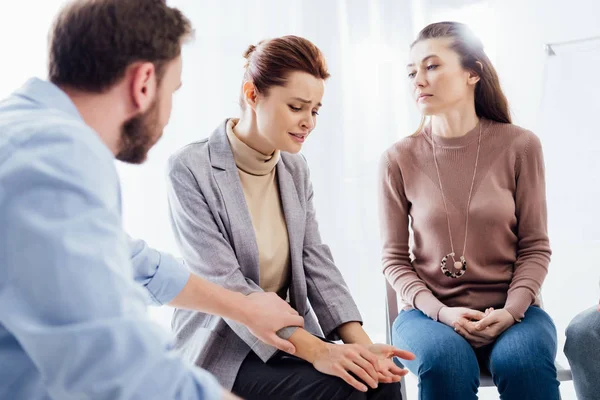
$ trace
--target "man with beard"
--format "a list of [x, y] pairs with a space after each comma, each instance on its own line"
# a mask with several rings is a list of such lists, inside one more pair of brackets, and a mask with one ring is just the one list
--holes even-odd
[[291, 344], [278, 338], [274, 332], [285, 326], [302, 325], [302, 318], [273, 293], [236, 294], [190, 274], [184, 266], [170, 256], [149, 248], [144, 242], [131, 239], [122, 231], [120, 186], [113, 159], [140, 164], [160, 137], [171, 113], [172, 95], [181, 85], [181, 45], [192, 33], [191, 23], [177, 9], [168, 7], [163, 0], [77, 0], [67, 5], [58, 16], [50, 34], [49, 81], [33, 79], [0, 104], [0, 361], [0, 399], [207, 399], [230, 398], [211, 375], [174, 357], [169, 335], [147, 319], [144, 303], [164, 304], [219, 314], [246, 324], [257, 337], [288, 351]]

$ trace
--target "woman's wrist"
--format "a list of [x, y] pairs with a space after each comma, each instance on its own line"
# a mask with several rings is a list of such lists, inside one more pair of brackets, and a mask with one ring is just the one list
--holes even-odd
[[352, 322], [348, 322], [339, 326], [337, 330], [340, 337], [345, 344], [359, 344], [367, 347], [373, 344], [367, 333], [364, 330], [362, 326], [359, 322], [353, 321]]
[[437, 315], [436, 316], [436, 321], [440, 322], [444, 322], [441, 320], [442, 310], [443, 310], [449, 307], [445, 306], [442, 306], [438, 311]]
[[313, 364], [317, 359], [322, 357], [328, 350], [329, 343], [325, 342], [314, 336], [302, 328], [298, 328], [288, 339], [296, 348], [295, 356]]

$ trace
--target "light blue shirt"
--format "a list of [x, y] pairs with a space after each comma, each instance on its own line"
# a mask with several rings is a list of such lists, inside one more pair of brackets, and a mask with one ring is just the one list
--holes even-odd
[[219, 384], [211, 374], [185, 363], [173, 353], [170, 334], [147, 318], [145, 307], [147, 303], [165, 304], [180, 292], [189, 277], [189, 272], [174, 258], [150, 248], [144, 242], [131, 239], [122, 230], [120, 186], [113, 155], [91, 128], [86, 125], [68, 96], [52, 83], [34, 79], [0, 104], [0, 399], [22, 400], [53, 399], [145, 399], [216, 399], [221, 397]]

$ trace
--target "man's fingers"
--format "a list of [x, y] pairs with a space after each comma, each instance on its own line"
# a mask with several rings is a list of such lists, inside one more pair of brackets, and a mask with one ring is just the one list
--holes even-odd
[[289, 314], [284, 318], [283, 322], [285, 326], [284, 327], [294, 326], [297, 327], [304, 327], [304, 319], [298, 315], [295, 315]]
[[293, 354], [295, 353], [295, 349], [294, 345], [290, 342], [286, 340], [281, 338], [275, 334], [272, 334], [264, 341], [268, 344], [275, 347], [280, 350], [284, 351], [288, 353]]

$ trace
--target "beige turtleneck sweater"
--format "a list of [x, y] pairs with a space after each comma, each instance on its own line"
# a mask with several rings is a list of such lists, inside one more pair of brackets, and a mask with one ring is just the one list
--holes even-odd
[[285, 218], [281, 204], [276, 174], [276, 165], [280, 157], [280, 153], [277, 149], [274, 154], [267, 156], [253, 149], [241, 141], [233, 131], [238, 119], [230, 119], [227, 124], [227, 134], [238, 170], [246, 201], [254, 228], [259, 254], [260, 280], [259, 285], [265, 292], [275, 292], [282, 298], [286, 298], [290, 277], [289, 240]]
[[[471, 201], [466, 257], [467, 269], [465, 275], [456, 279], [447, 278], [440, 269], [440, 261], [451, 249], [445, 210], [432, 153], [432, 136], [430, 127], [395, 144], [384, 153], [381, 164], [380, 187], [381, 228], [383, 244], [383, 267], [385, 276], [401, 297], [405, 307], [416, 307], [435, 320], [442, 305], [484, 310], [488, 307], [506, 308], [519, 321], [529, 306], [539, 304], [537, 296], [548, 270], [551, 253], [547, 231], [544, 165], [540, 140], [531, 132], [514, 125], [482, 120], [482, 136], [480, 154]], [[457, 258], [461, 255], [464, 241], [467, 206], [478, 144], [479, 130], [478, 126], [462, 137], [446, 138], [433, 135], [443, 188], [447, 203]], [[412, 244], [409, 240], [409, 225], [414, 233]], [[447, 266], [452, 270], [452, 261]]]

